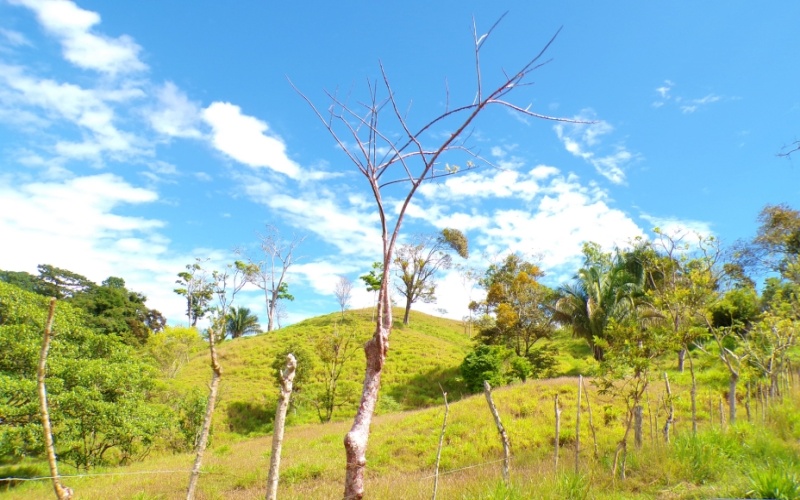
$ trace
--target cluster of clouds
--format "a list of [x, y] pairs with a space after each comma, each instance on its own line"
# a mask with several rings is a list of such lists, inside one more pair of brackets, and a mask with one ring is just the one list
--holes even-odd
[[652, 107], [659, 108], [671, 102], [678, 106], [678, 107], [683, 114], [691, 114], [695, 112], [699, 109], [708, 105], [722, 101], [723, 97], [717, 94], [711, 93], [699, 98], [687, 98], [680, 96], [674, 96], [672, 91], [676, 84], [670, 80], [665, 80], [662, 85], [656, 88], [655, 90], [659, 97], [652, 103]]
[[[171, 81], [154, 82], [142, 57], [143, 49], [128, 35], [112, 37], [100, 32], [101, 15], [81, 8], [69, 0], [10, 0], [10, 4], [30, 10], [46, 34], [60, 44], [62, 58], [83, 73], [69, 82], [25, 61], [27, 52], [39, 49], [24, 34], [0, 26], [0, 51], [8, 62], [0, 63], [0, 121], [28, 137], [28, 143], [8, 152], [20, 167], [0, 175], [0, 235], [16, 244], [0, 248], [2, 267], [34, 272], [36, 264], [49, 263], [79, 272], [98, 282], [110, 275], [121, 275], [172, 320], [181, 320], [184, 304], [172, 293], [175, 273], [198, 255], [210, 256], [213, 264], [230, 260], [230, 251], [203, 247], [176, 253], [166, 220], [130, 215], [143, 206], [166, 206], [158, 187], [186, 175], [208, 180], [212, 175], [157, 159], [160, 144], [187, 140], [210, 150], [228, 166], [227, 174], [250, 201], [262, 205], [283, 222], [325, 243], [328, 248], [298, 262], [292, 269], [291, 282], [314, 293], [322, 307], [329, 307], [334, 286], [340, 275], [356, 275], [380, 255], [380, 225], [373, 203], [350, 174], [303, 166], [293, 160], [286, 142], [272, 131], [265, 120], [247, 114], [240, 106], [222, 99], [203, 105]], [[525, 159], [513, 156], [514, 147], [495, 147], [490, 151], [498, 167], [474, 170], [423, 185], [408, 211], [408, 232], [455, 227], [468, 233], [475, 251], [467, 265], [481, 267], [504, 252], [517, 252], [540, 259], [555, 281], [566, 281], [580, 262], [581, 243], [591, 239], [610, 249], [644, 234], [630, 214], [612, 206], [607, 189], [550, 165], [528, 165]], [[620, 143], [604, 145], [614, 132], [613, 126], [587, 110], [575, 117], [580, 123], [557, 123], [553, 130], [568, 152], [587, 163], [612, 184], [624, 184], [626, 168], [639, 157]], [[419, 307], [436, 313], [441, 308], [459, 318], [474, 290], [453, 270], [441, 279], [439, 304]], [[373, 299], [357, 282], [352, 303], [354, 307], [371, 306]], [[141, 172], [114, 171], [119, 162], [140, 167]], [[397, 212], [400, 200], [386, 198], [390, 214]], [[262, 299], [251, 293], [246, 302], [256, 308]], [[672, 83], [658, 92], [667, 101]], [[289, 322], [302, 318], [302, 311], [289, 316]]]

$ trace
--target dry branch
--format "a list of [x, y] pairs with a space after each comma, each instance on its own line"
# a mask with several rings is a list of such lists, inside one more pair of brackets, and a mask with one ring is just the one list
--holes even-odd
[[503, 476], [505, 484], [508, 486], [510, 485], [510, 446], [507, 434], [503, 426], [498, 412], [491, 395], [491, 387], [487, 381], [484, 381], [484, 393], [496, 424], [502, 442], [504, 455], [503, 462]]

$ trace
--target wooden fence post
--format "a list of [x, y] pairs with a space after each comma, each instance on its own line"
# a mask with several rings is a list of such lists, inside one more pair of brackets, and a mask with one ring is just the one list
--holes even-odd
[[502, 442], [504, 455], [503, 468], [503, 476], [506, 486], [510, 486], [510, 447], [507, 434], [503, 426], [498, 412], [492, 398], [491, 387], [487, 381], [484, 381], [484, 393], [493, 416]]

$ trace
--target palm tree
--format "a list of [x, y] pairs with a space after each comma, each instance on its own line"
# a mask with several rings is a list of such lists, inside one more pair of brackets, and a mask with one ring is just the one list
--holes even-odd
[[638, 257], [636, 252], [622, 253], [618, 250], [615, 255], [601, 253], [597, 244], [588, 244], [584, 246], [585, 264], [577, 273], [572, 284], [563, 285], [559, 290], [559, 297], [553, 307], [553, 317], [559, 323], [572, 326], [574, 335], [585, 338], [592, 348], [595, 359], [602, 360], [604, 355], [603, 348], [595, 341], [605, 338], [606, 329], [611, 319], [621, 321], [634, 315], [639, 319], [645, 319], [651, 316], [648, 304], [645, 300], [644, 287], [645, 279], [644, 266], [634, 261]]
[[259, 333], [261, 330], [257, 316], [253, 314], [249, 308], [243, 307], [232, 307], [226, 318], [226, 325], [227, 331], [233, 339], [238, 338], [244, 335], [252, 333]]

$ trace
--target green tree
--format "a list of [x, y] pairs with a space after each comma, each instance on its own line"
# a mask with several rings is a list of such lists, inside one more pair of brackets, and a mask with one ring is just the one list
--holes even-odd
[[[83, 324], [85, 313], [65, 302], [57, 304], [53, 327], [53, 335], [48, 362], [47, 388], [53, 431], [58, 457], [81, 470], [108, 463], [124, 463], [142, 458], [156, 442], [162, 431], [170, 426], [170, 414], [166, 407], [148, 401], [146, 395], [154, 389], [155, 377], [154, 369], [116, 336], [100, 334]], [[36, 387], [37, 352], [46, 319], [47, 299], [4, 283], [0, 283], [0, 367], [0, 456], [12, 458], [37, 456], [42, 450]]]
[[560, 323], [571, 326], [575, 335], [586, 339], [593, 350], [595, 359], [603, 360], [603, 343], [598, 341], [604, 339], [609, 322], [613, 319], [622, 324], [627, 317], [634, 315], [643, 321], [652, 314], [644, 314], [643, 310], [650, 307], [644, 294], [645, 280], [644, 268], [633, 261], [634, 254], [625, 254], [617, 249], [614, 254], [602, 252], [596, 243], [586, 243], [583, 248], [584, 258], [584, 265], [576, 274], [571, 284], [564, 285], [558, 290], [559, 296], [553, 309], [554, 319]]
[[436, 287], [435, 276], [438, 271], [449, 269], [452, 264], [452, 258], [447, 250], [455, 251], [464, 258], [468, 257], [467, 239], [460, 231], [447, 228], [437, 235], [416, 236], [415, 242], [401, 245], [397, 248], [394, 261], [397, 268], [396, 274], [400, 284], [396, 286], [397, 291], [406, 299], [403, 321], [405, 325], [409, 325], [409, 315], [412, 304], [418, 301], [428, 303], [436, 301], [435, 293]]
[[163, 376], [170, 378], [174, 377], [177, 373], [189, 360], [191, 355], [205, 348], [203, 340], [196, 328], [183, 326], [168, 326], [158, 334], [150, 336], [147, 342], [146, 348], [154, 363], [161, 371]]
[[251, 309], [244, 307], [232, 307], [227, 316], [226, 326], [228, 334], [234, 339], [241, 337], [245, 335], [259, 333], [261, 328], [258, 321], [258, 317], [252, 313]]
[[480, 283], [486, 288], [487, 294], [484, 306], [488, 317], [478, 334], [479, 339], [486, 344], [502, 344], [514, 350], [518, 356], [527, 357], [538, 340], [549, 337], [554, 329], [552, 309], [554, 297], [553, 291], [539, 282], [544, 275], [539, 267], [515, 254], [511, 254], [501, 263], [490, 266]]
[[209, 304], [213, 297], [214, 293], [213, 285], [209, 280], [207, 274], [201, 265], [204, 261], [198, 257], [195, 262], [185, 266], [186, 270], [179, 273], [176, 282], [180, 287], [173, 290], [175, 293], [185, 297], [187, 304], [186, 313], [190, 326], [196, 326], [198, 319], [202, 318], [210, 309]]
[[[378, 293], [381, 289], [383, 281], [383, 264], [380, 262], [373, 262], [370, 272], [359, 277], [364, 283], [368, 292], [374, 292], [376, 307], [377, 308]], [[372, 319], [374, 320], [374, 316], [375, 310], [373, 309]]]

